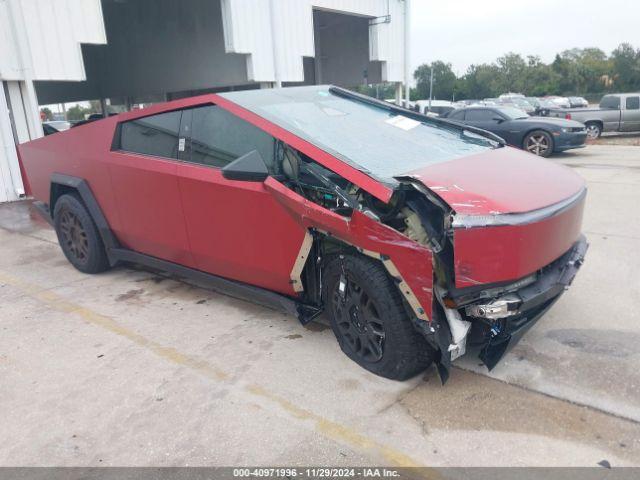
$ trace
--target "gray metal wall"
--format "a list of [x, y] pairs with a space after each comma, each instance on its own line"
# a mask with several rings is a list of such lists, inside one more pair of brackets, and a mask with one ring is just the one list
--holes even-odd
[[[207, 89], [256, 85], [248, 77], [247, 67], [249, 54], [226, 53], [221, 4], [219, 0], [103, 0], [102, 5], [108, 45], [82, 45], [87, 80], [82, 82], [40, 81], [35, 84], [40, 105], [91, 99], [128, 97], [136, 99], [172, 92], [191, 92]], [[370, 61], [370, 37], [369, 16], [313, 10], [313, 38], [315, 42], [315, 57], [304, 57], [304, 83], [331, 83], [348, 86], [382, 81], [382, 62]], [[180, 93], [169, 97], [180, 97]]]
[[143, 0], [125, 1], [103, 0], [103, 12], [108, 45], [82, 45], [87, 77], [86, 82], [36, 82], [39, 104], [57, 103], [67, 101], [128, 96], [135, 97], [174, 91], [191, 90], [247, 84], [246, 55], [225, 53], [220, 1], [210, 0]]
[[325, 11], [315, 10], [313, 15], [314, 21], [315, 53], [315, 80], [317, 84], [333, 84], [353, 86], [365, 83], [381, 83], [381, 62], [373, 62], [369, 60], [369, 18]]

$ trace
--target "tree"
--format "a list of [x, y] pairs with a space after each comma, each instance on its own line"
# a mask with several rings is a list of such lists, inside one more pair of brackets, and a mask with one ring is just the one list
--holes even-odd
[[84, 120], [87, 114], [91, 113], [91, 109], [84, 108], [77, 104], [76, 105], [67, 109], [67, 120], [72, 121], [77, 121]]
[[499, 71], [499, 89], [503, 92], [520, 92], [524, 91], [524, 78], [527, 65], [523, 58], [519, 54], [509, 53], [497, 59], [497, 64]]
[[395, 98], [396, 90], [396, 86], [391, 83], [382, 83], [384, 84], [360, 85], [356, 86], [352, 88], [353, 91], [367, 95], [375, 98], [382, 99], [390, 99]]
[[558, 53], [550, 64], [546, 64], [537, 56], [529, 56], [525, 58], [515, 53], [507, 53], [490, 64], [471, 65], [463, 76], [457, 77], [453, 72], [450, 64], [440, 61], [422, 65], [416, 69], [414, 76], [417, 82], [415, 93], [416, 99], [426, 99], [429, 95], [429, 81], [432, 65], [434, 70], [434, 98], [451, 99], [455, 95], [455, 99], [481, 99], [495, 97], [508, 91], [523, 93], [529, 96], [562, 95], [578, 95], [596, 97], [612, 90], [621, 91], [640, 91], [640, 50], [627, 43], [623, 43], [608, 56], [605, 52], [598, 48], [571, 49]]
[[614, 75], [614, 82], [618, 90], [624, 91], [628, 91], [640, 89], [640, 50], [635, 50], [633, 46], [627, 43], [623, 43], [611, 53], [611, 58]]
[[522, 91], [531, 96], [542, 96], [554, 94], [558, 91], [559, 86], [559, 77], [549, 65], [543, 63], [539, 56], [527, 56], [527, 66], [524, 75]]
[[43, 107], [45, 108], [41, 108], [40, 113], [41, 111], [41, 118], [42, 116], [44, 120], [47, 121], [53, 120], [53, 114], [51, 110], [47, 107]]
[[460, 92], [459, 99], [483, 99], [497, 96], [500, 93], [497, 81], [499, 74], [499, 70], [497, 66], [493, 64], [483, 64], [479, 65], [471, 65], [464, 76], [460, 80]]
[[424, 64], [417, 68], [414, 73], [414, 77], [417, 83], [416, 88], [418, 99], [429, 99], [431, 70], [433, 67], [433, 98], [436, 99], [450, 100], [454, 97], [457, 78], [452, 69], [452, 64], [440, 61], [435, 61], [430, 64]]
[[611, 73], [612, 67], [612, 62], [607, 56], [605, 52], [598, 48], [586, 48], [581, 50], [576, 49], [574, 60], [577, 64], [579, 73], [583, 79], [582, 86], [584, 92], [599, 93], [605, 89], [603, 78]]

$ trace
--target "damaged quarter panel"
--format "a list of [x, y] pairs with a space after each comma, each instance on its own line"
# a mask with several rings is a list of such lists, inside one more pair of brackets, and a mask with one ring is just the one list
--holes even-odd
[[291, 214], [300, 224], [307, 228], [316, 228], [354, 246], [367, 254], [379, 254], [384, 262], [387, 257], [395, 266], [408, 288], [402, 292], [411, 305], [410, 298], [415, 297], [417, 304], [414, 309], [417, 317], [426, 320], [430, 319], [432, 313], [433, 283], [432, 253], [429, 249], [416, 243], [390, 227], [376, 221], [359, 211], [353, 211], [351, 218], [344, 217], [321, 207], [299, 195], [272, 178], [265, 180], [265, 187]]

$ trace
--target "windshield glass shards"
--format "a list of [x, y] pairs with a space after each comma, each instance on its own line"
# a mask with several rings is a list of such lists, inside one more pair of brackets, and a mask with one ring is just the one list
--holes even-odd
[[433, 164], [483, 152], [497, 146], [496, 142], [476, 134], [451, 126], [419, 121], [414, 118], [391, 112], [383, 107], [336, 95], [325, 86], [315, 86], [267, 90], [239, 91], [220, 95], [272, 122], [346, 162], [381, 179], [390, 180], [395, 176]]

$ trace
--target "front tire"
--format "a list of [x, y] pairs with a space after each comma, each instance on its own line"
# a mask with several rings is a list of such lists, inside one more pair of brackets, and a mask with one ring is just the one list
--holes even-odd
[[523, 144], [523, 148], [527, 151], [541, 157], [548, 157], [554, 152], [554, 142], [552, 137], [548, 132], [541, 130], [530, 132], [525, 138]]
[[84, 273], [100, 273], [110, 268], [103, 242], [92, 218], [79, 197], [73, 194], [64, 194], [56, 201], [54, 211], [54, 224], [59, 243], [63, 252], [68, 260], [75, 268]]
[[436, 352], [414, 328], [404, 308], [399, 290], [393, 283], [380, 263], [361, 256], [344, 255], [331, 261], [325, 269], [326, 291], [326, 301], [333, 331], [343, 352], [356, 363], [375, 374], [394, 380], [406, 380], [422, 372], [433, 362]]
[[593, 140], [597, 139], [601, 136], [602, 132], [602, 128], [600, 124], [596, 122], [588, 122], [586, 125], [587, 134], [588, 138]]

